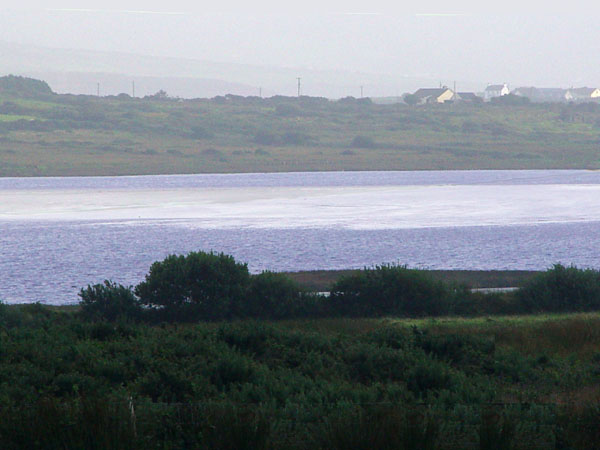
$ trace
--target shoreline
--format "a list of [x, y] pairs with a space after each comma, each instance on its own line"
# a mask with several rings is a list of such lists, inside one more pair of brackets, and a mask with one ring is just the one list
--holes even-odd
[[[440, 270], [418, 269], [430, 275], [437, 280], [452, 283], [466, 284], [475, 289], [518, 287], [522, 286], [528, 280], [543, 271], [515, 270], [465, 270], [461, 269], [451, 270]], [[302, 287], [311, 291], [327, 291], [340, 277], [349, 275], [363, 269], [346, 269], [344, 270], [318, 270], [291, 272], [282, 272], [298, 283]]]

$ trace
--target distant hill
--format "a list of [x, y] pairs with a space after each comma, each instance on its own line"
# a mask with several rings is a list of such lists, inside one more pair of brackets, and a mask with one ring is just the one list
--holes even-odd
[[160, 90], [165, 90], [171, 97], [194, 98], [211, 98], [219, 95], [230, 94], [245, 96], [259, 95], [259, 88], [249, 85], [224, 81], [218, 79], [183, 77], [167, 77], [137, 76], [100, 72], [28, 72], [27, 75], [46, 80], [55, 92], [63, 94], [67, 93], [76, 94], [96, 95], [99, 83], [101, 96], [116, 95], [123, 93], [133, 95], [135, 89], [135, 96], [140, 97], [154, 94]]
[[[389, 74], [366, 73], [338, 70], [318, 70], [306, 68], [290, 68], [220, 62], [192, 59], [150, 56], [115, 52], [48, 48], [0, 42], [0, 74], [12, 73], [45, 79], [59, 93], [91, 94], [96, 92], [96, 83], [100, 82], [103, 95], [113, 95], [123, 92], [131, 93], [131, 80], [135, 79], [140, 96], [155, 93], [158, 86], [173, 95], [185, 98], [208, 97], [227, 94], [246, 95], [257, 95], [261, 87], [263, 96], [282, 95], [297, 95], [297, 77], [302, 77], [302, 95], [342, 98], [348, 96], [358, 96], [363, 85], [365, 96], [372, 97], [398, 96], [404, 92], [411, 92], [421, 87], [437, 86], [441, 80], [422, 77], [397, 76]], [[466, 91], [479, 89], [486, 83], [458, 81], [460, 88]]]
[[8, 75], [0, 77], [0, 93], [6, 94], [11, 96], [28, 97], [36, 98], [37, 97], [45, 97], [53, 94], [53, 92], [49, 85], [45, 81], [21, 76]]

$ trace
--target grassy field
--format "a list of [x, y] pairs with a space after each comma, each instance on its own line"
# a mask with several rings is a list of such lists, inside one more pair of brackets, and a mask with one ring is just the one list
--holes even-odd
[[329, 101], [325, 99], [275, 97], [268, 99], [234, 97], [192, 100], [161, 98], [97, 97], [61, 95], [38, 95], [34, 98], [13, 95], [5, 90], [0, 93], [0, 176], [165, 174], [174, 173], [311, 171], [342, 170], [523, 169], [600, 169], [600, 109], [597, 104], [559, 105], [456, 104], [410, 107], [406, 105], [376, 105], [364, 100]]

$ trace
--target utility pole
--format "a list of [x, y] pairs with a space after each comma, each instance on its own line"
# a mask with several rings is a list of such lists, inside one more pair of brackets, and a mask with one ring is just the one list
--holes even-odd
[[297, 77], [297, 83], [298, 81], [297, 90], [297, 96], [300, 97], [301, 91], [301, 78], [299, 77]]
[[98, 81], [97, 86], [97, 97], [100, 97], [100, 84]]
[[360, 98], [363, 98], [363, 87], [361, 84], [360, 89]]
[[262, 98], [262, 87], [259, 87], [259, 97]]
[[135, 81], [132, 81], [132, 97], [135, 98]]

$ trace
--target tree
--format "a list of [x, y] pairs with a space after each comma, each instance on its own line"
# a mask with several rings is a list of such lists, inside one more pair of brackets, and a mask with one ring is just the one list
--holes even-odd
[[246, 317], [279, 319], [289, 317], [294, 317], [300, 305], [301, 295], [301, 291], [297, 283], [288, 277], [280, 273], [266, 271], [252, 277], [250, 286], [244, 303], [240, 312], [241, 316]]
[[79, 304], [81, 308], [81, 313], [86, 319], [95, 320], [104, 320], [113, 321], [120, 318], [131, 319], [139, 319], [142, 312], [140, 305], [131, 288], [106, 280], [103, 284], [89, 285], [79, 293], [81, 300]]
[[200, 251], [182, 255], [170, 255], [162, 261], [153, 263], [144, 281], [135, 287], [135, 292], [139, 296], [141, 303], [155, 309], [163, 319], [170, 320], [221, 319], [235, 317], [250, 281], [250, 275], [246, 264], [237, 263], [232, 256], [210, 252], [210, 253]]
[[345, 315], [366, 317], [388, 315], [402, 315], [411, 316], [438, 315], [447, 313], [455, 299], [452, 291], [441, 282], [433, 279], [422, 271], [407, 268], [404, 266], [382, 265], [342, 277], [337, 281], [331, 290], [329, 300], [332, 310], [339, 314]]

